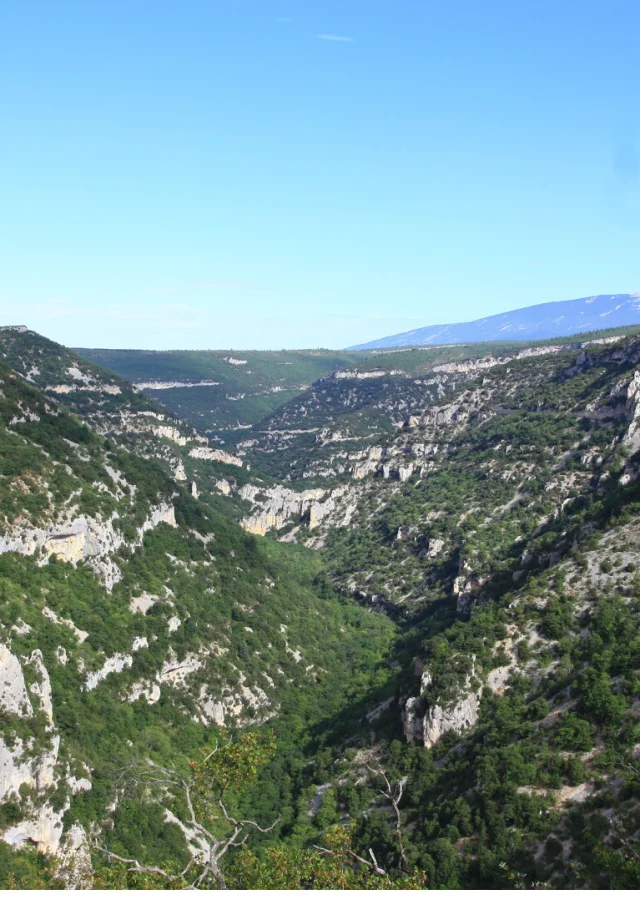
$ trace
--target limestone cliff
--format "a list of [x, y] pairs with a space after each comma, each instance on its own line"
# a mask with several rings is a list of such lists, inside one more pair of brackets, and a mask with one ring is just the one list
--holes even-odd
[[119, 570], [109, 558], [123, 547], [133, 549], [141, 543], [145, 534], [161, 523], [176, 527], [174, 506], [167, 502], [160, 502], [149, 510], [147, 518], [137, 530], [137, 540], [127, 543], [117, 524], [118, 515], [115, 511], [109, 519], [87, 516], [78, 516], [74, 518], [70, 512], [67, 519], [39, 527], [14, 526], [7, 529], [0, 537], [0, 553], [15, 552], [25, 556], [36, 555], [39, 565], [45, 564], [54, 556], [63, 561], [75, 565], [86, 562], [110, 591], [120, 578]]
[[[27, 736], [26, 741], [13, 731], [6, 732], [0, 739], [0, 803], [10, 801], [19, 803], [21, 815], [19, 820], [2, 831], [2, 839], [14, 847], [29, 841], [47, 855], [57, 851], [63, 831], [62, 818], [69, 806], [73, 783], [64, 780], [66, 765], [60, 762], [60, 736], [55, 727], [50, 679], [40, 650], [36, 649], [21, 661], [6, 645], [0, 643], [0, 721], [3, 714], [25, 719], [40, 711], [45, 717], [44, 730], [38, 738]], [[67, 791], [66, 801], [58, 811], [49, 803], [49, 795], [62, 784]], [[28, 689], [22, 666], [30, 666], [39, 677]], [[77, 793], [91, 788], [91, 783], [85, 779], [74, 787]]]
[[[240, 497], [253, 503], [254, 511], [251, 515], [244, 518], [241, 523], [243, 528], [250, 533], [264, 535], [270, 530], [278, 530], [282, 528], [293, 520], [298, 521], [301, 517], [310, 512], [312, 506], [328, 494], [323, 489], [314, 489], [298, 492], [279, 485], [275, 486], [261, 487], [257, 485], [247, 484], [240, 489]], [[313, 520], [317, 523], [317, 510]]]
[[197, 459], [215, 461], [236, 466], [240, 468], [244, 465], [243, 461], [239, 457], [211, 447], [194, 447], [189, 450], [189, 457]]

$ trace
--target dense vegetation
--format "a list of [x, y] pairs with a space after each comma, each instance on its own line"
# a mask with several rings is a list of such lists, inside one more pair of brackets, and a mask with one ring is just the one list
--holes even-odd
[[[83, 516], [114, 525], [122, 538], [117, 548], [76, 562], [13, 550], [0, 554], [0, 639], [20, 661], [34, 712], [3, 714], [2, 744], [30, 744], [30, 757], [50, 750], [54, 730], [33, 689], [42, 683], [33, 651], [39, 650], [51, 681], [53, 721], [61, 739], [55, 782], [46, 794], [28, 785], [0, 802], [0, 836], [47, 801], [63, 813], [64, 829], [86, 828], [94, 863], [82, 883], [100, 888], [478, 888], [636, 888], [640, 882], [639, 731], [640, 695], [639, 456], [633, 432], [640, 344], [635, 341], [510, 361], [486, 371], [437, 376], [426, 349], [421, 383], [403, 376], [324, 381], [270, 414], [261, 427], [272, 434], [247, 450], [254, 469], [188, 458], [189, 443], [125, 432], [122, 419], [135, 412], [165, 413], [121, 381], [119, 395], [99, 389], [116, 378], [96, 370], [93, 391], [55, 392], [81, 360], [61, 348], [19, 333], [6, 339], [0, 390], [0, 480], [4, 537]], [[247, 535], [236, 523], [250, 505], [233, 491], [258, 478], [346, 491], [334, 514], [314, 528], [301, 523], [300, 545]], [[0, 884], [24, 888], [62, 885], [65, 871], [31, 847], [0, 844]], [[215, 870], [193, 864], [179, 821], [215, 849]], [[379, 466], [355, 481], [351, 471], [372, 446], [379, 450]], [[175, 519], [148, 526], [148, 513], [161, 503], [172, 506]], [[197, 500], [174, 474], [177, 461], [202, 490]], [[108, 558], [118, 578], [107, 588], [97, 566]], [[91, 788], [69, 795], [68, 776], [91, 781]], [[116, 657], [130, 660], [93, 680]]]
[[[179, 351], [157, 352], [125, 350], [77, 349], [81, 355], [99, 365], [106, 367], [135, 384], [171, 383], [176, 382], [189, 385], [170, 388], [146, 387], [147, 392], [180, 417], [189, 421], [200, 430], [213, 431], [224, 438], [230, 430], [232, 437], [239, 426], [257, 422], [314, 382], [340, 368], [352, 367], [368, 357], [368, 353], [340, 352], [319, 349], [302, 351]], [[203, 380], [209, 383], [198, 386]]]

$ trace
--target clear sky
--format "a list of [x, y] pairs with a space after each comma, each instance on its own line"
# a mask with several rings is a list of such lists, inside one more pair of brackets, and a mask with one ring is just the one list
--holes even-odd
[[68, 345], [157, 348], [226, 348], [339, 347], [428, 324], [461, 321], [544, 301], [640, 290], [640, 2], [634, 0], [102, 0], [22, 0], [0, 4], [0, 323], [24, 323]]

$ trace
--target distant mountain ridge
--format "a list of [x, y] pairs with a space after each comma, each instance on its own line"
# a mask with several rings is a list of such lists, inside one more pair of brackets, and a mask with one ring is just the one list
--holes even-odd
[[630, 326], [640, 323], [640, 292], [626, 294], [600, 295], [571, 300], [546, 303], [522, 308], [464, 323], [435, 325], [385, 337], [365, 343], [349, 347], [348, 351], [423, 345], [437, 345], [502, 340], [537, 340], [582, 333], [614, 327]]

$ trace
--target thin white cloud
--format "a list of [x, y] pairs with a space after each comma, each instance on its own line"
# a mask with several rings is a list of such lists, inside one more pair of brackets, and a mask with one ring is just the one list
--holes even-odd
[[326, 41], [341, 42], [352, 43], [354, 39], [350, 37], [346, 36], [329, 34], [317, 34], [315, 37], [320, 40]]

